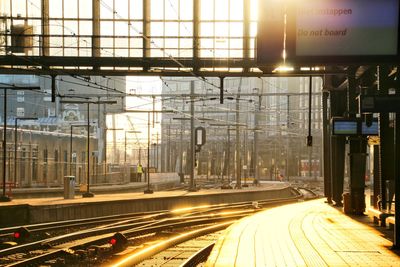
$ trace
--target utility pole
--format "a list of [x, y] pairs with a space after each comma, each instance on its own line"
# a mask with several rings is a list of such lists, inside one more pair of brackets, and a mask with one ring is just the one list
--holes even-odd
[[191, 114], [190, 121], [190, 130], [191, 134], [190, 145], [190, 174], [189, 191], [192, 192], [197, 191], [194, 181], [195, 160], [195, 139], [194, 118], [194, 88], [195, 84], [193, 80], [190, 83], [190, 116]]
[[6, 167], [7, 147], [7, 99], [7, 88], [5, 88], [4, 91], [4, 100], [3, 105], [4, 109], [3, 116], [3, 171], [3, 193], [0, 199], [0, 202], [8, 202], [12, 199], [8, 196], [6, 196]]
[[242, 188], [241, 183], [241, 169], [240, 144], [240, 138], [239, 129], [240, 117], [239, 119], [240, 113], [239, 114], [240, 104], [239, 102], [240, 100], [240, 95], [241, 89], [242, 79], [240, 79], [240, 80], [236, 101], [236, 189], [240, 189]]
[[87, 191], [84, 193], [83, 193], [82, 197], [94, 197], [94, 194], [90, 192], [90, 115], [90, 104], [88, 101], [87, 106]]
[[150, 169], [149, 171], [150, 165], [150, 143], [150, 112], [146, 112], [148, 113], [148, 138], [147, 155], [147, 189], [143, 192], [146, 194], [152, 194], [153, 192], [153, 191], [150, 187]]
[[[183, 140], [184, 124], [184, 120], [181, 120], [181, 124], [180, 139], [180, 168], [179, 174], [180, 178], [180, 182], [183, 183], [184, 183], [183, 163]], [[182, 107], [182, 111], [184, 108], [184, 101], [182, 101], [183, 106]]]
[[159, 138], [159, 134], [157, 131], [156, 136], [156, 167], [157, 171], [159, 169], [158, 166], [159, 160], [158, 162], [159, 155], [158, 150], [159, 150], [158, 146]]
[[290, 141], [289, 137], [290, 127], [290, 95], [287, 95], [287, 127], [286, 144], [286, 156], [285, 171], [286, 177], [289, 182], [289, 165], [288, 167], [289, 161], [289, 149]]
[[255, 110], [254, 115], [254, 139], [253, 158], [253, 164], [254, 178], [257, 180], [259, 180], [259, 175], [258, 156], [258, 150], [259, 152], [258, 143], [259, 136], [258, 134], [258, 130], [259, 118], [261, 111], [261, 95], [259, 95], [258, 98], [258, 106]]

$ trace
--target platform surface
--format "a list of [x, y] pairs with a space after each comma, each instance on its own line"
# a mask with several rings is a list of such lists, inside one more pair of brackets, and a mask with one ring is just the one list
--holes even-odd
[[10, 202], [0, 202], [0, 206], [7, 206], [28, 204], [32, 206], [53, 205], [86, 203], [101, 202], [114, 201], [121, 200], [144, 199], [162, 198], [166, 197], [187, 196], [191, 195], [224, 194], [232, 193], [261, 191], [286, 188], [290, 185], [284, 182], [267, 182], [269, 183], [264, 183], [260, 186], [251, 186], [246, 188], [238, 189], [220, 190], [222, 189], [202, 189], [196, 192], [189, 192], [185, 190], [163, 191], [156, 191], [152, 194], [144, 194], [143, 192], [121, 193], [97, 194], [92, 198], [83, 198], [81, 194], [76, 194], [74, 199], [65, 199], [62, 197], [28, 198], [22, 198], [14, 199]]
[[400, 266], [400, 257], [390, 250], [392, 243], [383, 237], [379, 231], [355, 220], [320, 200], [313, 200], [284, 206], [261, 212], [253, 216], [244, 219], [228, 228], [225, 233], [217, 242], [205, 266], [336, 266]]

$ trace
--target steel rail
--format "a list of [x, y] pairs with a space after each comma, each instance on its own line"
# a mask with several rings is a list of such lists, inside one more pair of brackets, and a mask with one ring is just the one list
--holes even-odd
[[194, 254], [182, 264], [181, 263], [180, 267], [189, 267], [196, 266], [200, 263], [204, 262], [207, 259], [211, 252], [215, 244], [216, 243], [213, 243], [209, 245], [200, 250]]
[[[134, 229], [126, 232], [128, 234], [132, 231], [136, 231], [151, 227], [160, 227], [158, 226], [174, 220], [191, 219], [193, 220], [193, 218], [198, 219], [206, 218], [206, 215], [200, 216], [183, 218], [181, 215], [177, 218], [165, 218], [168, 216], [172, 216], [173, 211], [171, 214], [161, 214], [164, 216], [146, 216], [146, 218], [136, 218], [132, 223], [132, 220], [127, 220], [113, 224], [100, 226], [96, 228], [79, 231], [59, 236], [49, 238], [21, 245], [0, 250], [0, 257], [3, 257], [12, 254], [18, 253], [29, 250], [39, 249], [44, 247], [53, 246], [63, 243], [70, 242], [74, 240], [89, 237], [95, 235], [102, 235], [104, 234], [122, 231], [133, 228]], [[180, 215], [183, 211], [175, 212], [176, 216]], [[205, 207], [197, 209], [205, 209], [210, 210]], [[162, 219], [156, 222], [155, 219]], [[144, 220], [148, 218], [148, 222]], [[212, 210], [215, 211], [216, 209]]]
[[229, 221], [226, 222], [196, 230], [186, 233], [181, 234], [164, 241], [158, 243], [152, 246], [146, 248], [136, 253], [129, 256], [112, 265], [116, 267], [132, 266], [139, 263], [148, 258], [166, 249], [175, 245], [195, 238], [200, 236], [222, 230], [226, 228], [236, 221]]
[[[38, 256], [34, 258], [28, 259], [10, 266], [23, 266], [32, 261], [42, 261], [46, 259], [51, 258], [68, 249], [73, 250], [95, 244], [106, 243], [111, 237], [113, 232], [120, 232], [128, 237], [132, 237], [156, 232], [165, 229], [173, 229], [179, 227], [186, 227], [201, 224], [206, 224], [215, 223], [229, 219], [235, 219], [243, 217], [251, 213], [255, 212], [257, 207], [254, 207], [253, 202], [241, 202], [233, 204], [222, 204], [211, 206], [196, 207], [191, 209], [186, 209], [171, 211], [159, 218], [164, 218], [159, 221], [154, 221], [154, 216], [147, 216], [153, 220], [145, 222], [138, 222], [123, 224], [119, 221], [117, 226], [104, 226], [94, 229], [86, 230], [51, 238], [33, 243], [7, 249], [0, 251], [0, 256], [10, 255], [24, 249], [24, 251], [33, 249], [51, 247], [61, 243], [65, 243], [74, 240], [91, 237], [92, 239], [77, 246], [68, 247]], [[260, 201], [256, 202], [263, 205], [275, 205], [295, 201], [302, 196], [297, 190], [293, 189], [293, 197]], [[245, 208], [246, 207], [253, 207], [253, 210], [227, 213], [224, 217], [220, 214], [214, 214], [217, 210]], [[202, 210], [206, 210], [209, 215], [197, 215], [205, 212]], [[101, 237], [93, 239], [93, 236], [101, 235]], [[131, 221], [131, 220], [123, 221], [123, 223]], [[144, 218], [138, 218], [135, 220], [140, 220]], [[174, 215], [178, 217], [169, 217]], [[178, 223], [173, 221], [179, 221]]]
[[[26, 259], [12, 264], [6, 265], [10, 267], [13, 266], [29, 266], [41, 263], [47, 260], [52, 259], [58, 256], [66, 253], [70, 251], [80, 250], [88, 247], [92, 245], [98, 245], [107, 243], [114, 234], [109, 233], [88, 241], [84, 241], [80, 244], [76, 245], [68, 246], [49, 252], [37, 256], [32, 258]], [[183, 222], [174, 223], [170, 223], [163, 225], [154, 226], [138, 229], [120, 232], [127, 236], [131, 237], [153, 233], [159, 232], [168, 229], [175, 229], [178, 227], [188, 227], [196, 225], [202, 225], [209, 224], [214, 222], [230, 220], [232, 221], [237, 219], [246, 216], [245, 214], [241, 214], [232, 216], [217, 218], [206, 218], [193, 220], [191, 219], [187, 221]]]
[[131, 213], [115, 215], [104, 216], [91, 218], [72, 220], [61, 221], [36, 224], [23, 225], [3, 228], [0, 228], [0, 237], [7, 234], [12, 233], [16, 231], [22, 227], [24, 227], [30, 231], [41, 230], [50, 230], [54, 229], [63, 228], [67, 226], [74, 226], [85, 225], [93, 223], [100, 223], [109, 221], [120, 220], [124, 218], [137, 217], [149, 215], [153, 215], [155, 214], [160, 215], [163, 213], [168, 213], [169, 211], [166, 210], [162, 211], [155, 211], [147, 212]]

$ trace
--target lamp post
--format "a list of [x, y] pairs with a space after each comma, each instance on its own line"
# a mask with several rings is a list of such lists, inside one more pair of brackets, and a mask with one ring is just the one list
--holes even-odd
[[3, 192], [1, 197], [0, 198], [0, 202], [8, 202], [12, 199], [8, 196], [6, 196], [6, 170], [7, 148], [7, 133], [6, 135], [7, 129], [7, 89], [18, 90], [39, 90], [42, 88], [38, 87], [28, 87], [8, 86], [2, 86], [0, 89], [4, 89], [4, 99], [3, 106], [4, 110], [3, 115], [3, 178]]
[[25, 117], [21, 118], [17, 117], [15, 119], [15, 125], [14, 140], [15, 144], [14, 145], [14, 182], [16, 185], [17, 181], [17, 135], [18, 137], [17, 130], [18, 120], [36, 120], [39, 118], [33, 117]]
[[149, 162], [150, 164], [150, 112], [148, 112], [148, 134], [147, 155], [147, 189], [143, 192], [146, 194], [152, 194], [153, 192], [153, 191], [150, 187], [150, 173], [149, 169], [150, 165]]
[[82, 194], [82, 197], [94, 197], [94, 195], [90, 190], [90, 112], [89, 107], [90, 109], [90, 104], [115, 104], [118, 102], [116, 101], [90, 101], [70, 100], [61, 100], [60, 103], [82, 104], [87, 104], [87, 149], [86, 154], [87, 152], [87, 188], [86, 192]]

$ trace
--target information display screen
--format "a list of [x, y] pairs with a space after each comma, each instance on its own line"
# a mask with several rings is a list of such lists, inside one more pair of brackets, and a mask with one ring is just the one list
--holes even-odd
[[349, 119], [341, 117], [334, 117], [331, 121], [332, 131], [332, 135], [343, 135], [347, 136], [358, 135], [363, 135], [368, 136], [379, 135], [379, 125], [377, 119], [373, 119], [371, 126], [368, 127], [365, 121], [363, 121], [359, 118]]
[[299, 1], [295, 9], [296, 19], [296, 56], [342, 56], [363, 55], [367, 56], [380, 55], [396, 55], [398, 51], [399, 0], [308, 0], [306, 1]]
[[367, 126], [365, 122], [362, 122], [361, 127], [361, 134], [364, 135], [379, 135], [379, 131], [378, 122], [379, 121], [375, 120], [371, 123], [373, 124], [369, 127]]
[[335, 135], [357, 135], [358, 133], [358, 125], [357, 121], [339, 120], [333, 120], [332, 124], [333, 130], [332, 134]]

